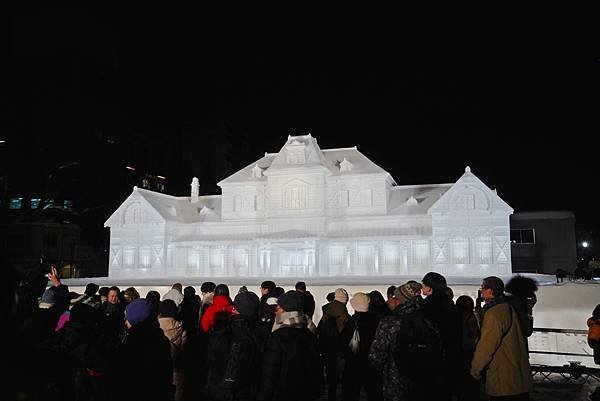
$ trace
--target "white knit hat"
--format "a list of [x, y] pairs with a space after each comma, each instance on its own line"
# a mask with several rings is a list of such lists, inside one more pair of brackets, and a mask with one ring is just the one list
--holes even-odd
[[348, 294], [346, 290], [342, 288], [339, 288], [335, 290], [334, 295], [334, 300], [346, 304], [348, 301]]
[[367, 294], [360, 292], [356, 292], [358, 293], [355, 293], [350, 301], [350, 303], [353, 309], [357, 312], [368, 312], [370, 302], [370, 298]]

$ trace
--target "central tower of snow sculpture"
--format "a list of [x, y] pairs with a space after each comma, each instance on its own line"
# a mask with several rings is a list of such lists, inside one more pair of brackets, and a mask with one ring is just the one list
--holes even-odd
[[362, 278], [421, 275], [428, 271], [437, 271], [448, 276], [478, 276], [511, 274], [509, 217], [513, 210], [467, 168], [462, 176], [453, 184], [398, 186], [390, 174], [375, 164], [356, 148], [320, 149], [315, 138], [310, 135], [290, 137], [278, 153], [270, 153], [218, 183], [223, 195], [199, 196], [198, 179], [192, 180], [190, 197], [175, 197], [134, 187], [133, 192], [104, 224], [111, 229], [109, 276], [121, 278], [195, 277], [304, 278], [314, 283], [342, 276], [358, 281]]

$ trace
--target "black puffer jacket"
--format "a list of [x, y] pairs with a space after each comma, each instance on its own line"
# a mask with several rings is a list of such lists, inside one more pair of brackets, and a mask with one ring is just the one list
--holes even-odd
[[119, 360], [117, 366], [118, 374], [117, 381], [119, 398], [131, 400], [135, 399], [144, 400], [172, 400], [174, 395], [174, 388], [172, 384], [173, 370], [171, 355], [171, 344], [160, 328], [156, 319], [149, 319], [136, 325], [130, 329], [125, 341], [119, 350]]
[[262, 373], [258, 396], [258, 401], [283, 400], [315, 400], [322, 394], [324, 386], [322, 369], [318, 352], [316, 337], [303, 325], [297, 326], [285, 326], [278, 329], [271, 334], [264, 353]]

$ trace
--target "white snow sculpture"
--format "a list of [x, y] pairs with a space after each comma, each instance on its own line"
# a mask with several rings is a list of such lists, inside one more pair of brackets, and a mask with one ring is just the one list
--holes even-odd
[[223, 195], [198, 196], [198, 179], [192, 180], [190, 197], [177, 197], [136, 188], [104, 224], [111, 230], [109, 275], [116, 278], [197, 277], [302, 277], [316, 283], [340, 276], [351, 277], [358, 280], [362, 277], [409, 275], [419, 276], [428, 271], [437, 271], [448, 276], [503, 276], [511, 273], [509, 217], [513, 210], [467, 168], [462, 176], [453, 184], [399, 186], [387, 172], [375, 164], [356, 148], [320, 149], [314, 136], [290, 136], [279, 153], [267, 153], [260, 159], [218, 183]]

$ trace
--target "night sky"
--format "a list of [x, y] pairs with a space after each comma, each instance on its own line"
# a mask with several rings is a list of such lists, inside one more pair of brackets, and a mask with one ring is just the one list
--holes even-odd
[[[151, 18], [112, 6], [72, 5], [37, 9], [13, 8], [7, 14], [9, 67], [2, 75], [0, 130], [4, 196], [32, 196], [47, 190], [76, 200], [76, 207], [98, 210], [98, 222], [107, 217], [130, 193], [132, 180], [123, 166], [134, 165], [140, 171], [167, 176], [167, 192], [173, 195], [187, 195], [192, 175], [201, 176], [202, 193], [216, 193], [216, 182], [269, 152], [277, 152], [289, 135], [313, 134], [322, 148], [355, 146], [394, 177], [399, 185], [453, 182], [461, 176], [466, 165], [517, 211], [572, 210], [576, 216], [578, 229], [600, 229], [597, 198], [598, 172], [597, 118], [600, 88], [598, 47], [587, 38], [561, 32], [560, 26], [538, 26], [529, 21], [485, 28], [485, 22], [461, 35], [450, 29], [435, 30], [423, 27], [416, 30], [371, 29], [356, 21], [323, 34], [313, 25], [281, 22], [276, 26], [230, 23], [215, 24], [210, 14], [174, 9], [166, 15], [155, 9]], [[59, 170], [48, 184], [48, 174], [75, 160], [77, 164]]]

